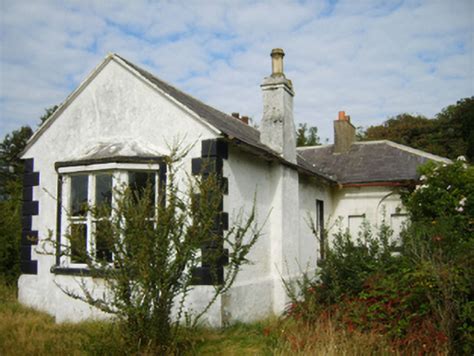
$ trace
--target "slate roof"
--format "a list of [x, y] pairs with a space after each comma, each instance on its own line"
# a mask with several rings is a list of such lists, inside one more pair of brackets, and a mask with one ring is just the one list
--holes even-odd
[[[243, 143], [242, 148], [270, 159], [274, 159], [301, 172], [321, 178], [327, 182], [343, 184], [416, 180], [418, 176], [416, 170], [419, 165], [425, 163], [428, 159], [446, 162], [451, 162], [444, 158], [430, 154], [388, 141], [354, 143], [348, 152], [339, 154], [333, 154], [333, 145], [319, 146], [308, 148], [298, 148], [296, 165], [285, 160], [277, 152], [260, 142], [260, 132], [256, 129], [231, 116], [224, 113], [198, 100], [156, 77], [152, 74], [116, 54], [110, 54], [98, 68], [104, 65], [113, 58], [122, 62], [172, 98], [193, 112], [210, 125], [219, 131], [227, 138], [238, 144]], [[93, 75], [91, 74], [87, 80], [81, 84], [37, 131], [30, 139], [22, 155], [26, 152], [42, 133], [46, 130]], [[104, 155], [117, 154], [116, 150], [121, 151], [123, 147], [119, 149], [115, 146], [105, 146], [90, 154], [99, 160]], [[133, 152], [133, 156], [146, 158], [151, 156], [143, 153]]]
[[194, 112], [205, 121], [223, 133], [232, 138], [236, 138], [253, 146], [258, 147], [272, 154], [278, 154], [260, 142], [260, 132], [253, 127], [246, 124], [230, 115], [224, 113], [183, 92], [169, 84], [156, 77], [152, 74], [140, 67], [115, 54], [119, 58], [163, 91]]
[[[236, 139], [267, 155], [278, 159], [284, 161], [279, 154], [260, 142], [260, 131], [246, 124], [239, 120], [216, 109], [185, 93], [156, 77], [149, 72], [118, 55], [114, 54], [116, 56], [164, 92], [195, 113], [205, 121], [231, 139]], [[301, 169], [326, 180], [333, 181], [330, 177], [320, 172], [302, 157], [297, 157], [297, 166]], [[291, 162], [285, 162], [291, 165]]]
[[389, 141], [374, 141], [370, 142], [354, 142], [346, 153], [334, 153], [334, 145], [317, 146], [309, 148], [299, 148], [298, 152], [307, 162], [313, 165], [320, 173], [331, 177], [341, 184], [358, 183], [393, 182], [399, 182], [416, 180], [420, 177], [417, 171], [418, 166], [425, 163], [429, 160], [433, 160], [448, 163], [450, 160]]

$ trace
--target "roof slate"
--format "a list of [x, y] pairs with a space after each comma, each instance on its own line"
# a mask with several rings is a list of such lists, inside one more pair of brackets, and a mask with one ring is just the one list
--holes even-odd
[[448, 162], [448, 160], [390, 142], [391, 141], [376, 141], [374, 142], [359, 142], [353, 143], [349, 150], [344, 153], [334, 153], [334, 145], [319, 146], [312, 148], [302, 148], [298, 150], [299, 154], [317, 169], [321, 173], [332, 177], [341, 184], [358, 183], [383, 182], [395, 182], [417, 180], [419, 176], [417, 168], [431, 159]]
[[[417, 167], [430, 159], [446, 162], [449, 160], [388, 141], [354, 143], [347, 153], [333, 154], [333, 145], [298, 148], [296, 165], [285, 160], [277, 152], [260, 142], [260, 133], [257, 129], [198, 100], [154, 76], [154, 75], [116, 54], [110, 54], [79, 87], [73, 92], [59, 108], [35, 133], [31, 138], [22, 154], [22, 156], [62, 112], [67, 105], [98, 71], [112, 59], [122, 62], [159, 89], [196, 114], [204, 121], [219, 131], [228, 139], [237, 144], [243, 143], [242, 148], [263, 156], [267, 159], [275, 159], [281, 163], [299, 170], [299, 171], [322, 179], [328, 182], [345, 184], [354, 183], [385, 182], [415, 180], [419, 178]], [[91, 155], [95, 156], [110, 155], [110, 151], [121, 150], [114, 146], [103, 146]], [[133, 152], [133, 156], [137, 156], [138, 152]], [[139, 156], [144, 156], [142, 151]]]
[[265, 150], [272, 154], [277, 154], [268, 147], [260, 142], [260, 132], [255, 128], [244, 123], [238, 119], [224, 113], [198, 100], [156, 77], [152, 74], [120, 56], [115, 54], [119, 58], [126, 63], [144, 77], [166, 93], [191, 110], [208, 123], [231, 138], [237, 138], [242, 141]]

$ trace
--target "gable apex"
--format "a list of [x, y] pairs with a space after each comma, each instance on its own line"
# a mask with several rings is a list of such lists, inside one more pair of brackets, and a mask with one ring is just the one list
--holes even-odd
[[[158, 87], [139, 71], [136, 70], [137, 67], [115, 53], [109, 52], [104, 58], [76, 88], [71, 94], [69, 94], [48, 119], [37, 129], [29, 140], [25, 148], [21, 153], [21, 157], [24, 157], [28, 151], [42, 135], [56, 120], [71, 103], [99, 74], [112, 60], [122, 68], [125, 69], [135, 77], [144, 82], [154, 90], [158, 92], [204, 125], [209, 129], [217, 134], [221, 134], [220, 130], [201, 118], [199, 115], [178, 101], [172, 96], [161, 88]], [[162, 81], [161, 82], [165, 85], [177, 91], [179, 91], [170, 85]]]
[[112, 53], [108, 53], [104, 58], [90, 73], [77, 87], [73, 92], [69, 94], [63, 102], [59, 104], [57, 109], [51, 114], [49, 118], [42, 123], [29, 139], [27, 144], [23, 151], [21, 152], [20, 157], [23, 158], [29, 150], [34, 144], [42, 135], [54, 122], [69, 105], [84, 89], [102, 70], [114, 57], [116, 55]]

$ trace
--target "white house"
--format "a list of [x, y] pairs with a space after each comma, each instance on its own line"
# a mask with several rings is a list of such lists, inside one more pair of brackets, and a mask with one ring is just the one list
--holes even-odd
[[[321, 231], [326, 224], [341, 216], [342, 225], [355, 234], [364, 218], [377, 225], [384, 216], [397, 232], [404, 215], [397, 190], [418, 180], [416, 168], [428, 160], [449, 161], [443, 158], [388, 141], [355, 142], [355, 128], [343, 111], [334, 123], [335, 145], [297, 148], [293, 115], [293, 84], [283, 75], [283, 50], [275, 48], [272, 52], [272, 74], [262, 82], [263, 116], [259, 130], [249, 126], [247, 119], [225, 114], [184, 93], [116, 54], [108, 55], [38, 130], [30, 140], [23, 154], [25, 162], [23, 222], [21, 253], [22, 274], [19, 280], [19, 298], [21, 302], [54, 315], [57, 321], [76, 321], [102, 315], [85, 304], [69, 298], [56, 285], [74, 286], [78, 278], [93, 280], [85, 275], [85, 265], [63, 257], [38, 254], [35, 246], [52, 231], [55, 239], [62, 241], [68, 228], [79, 228], [89, 244], [94, 238], [95, 223], [91, 218], [77, 213], [78, 204], [84, 201], [94, 204], [108, 196], [119, 180], [138, 185], [151, 180], [157, 185], [163, 184], [166, 174], [161, 158], [167, 154], [167, 143], [177, 136], [197, 143], [184, 160], [185, 169], [195, 174], [200, 172], [203, 162], [211, 162], [211, 166], [227, 182], [222, 211], [222, 227], [227, 228], [240, 208], [252, 208], [255, 191], [257, 195], [256, 207], [260, 225], [271, 210], [262, 235], [249, 256], [253, 263], [244, 267], [230, 291], [219, 299], [207, 314], [207, 321], [213, 326], [236, 320], [251, 321], [282, 312], [287, 302], [281, 280], [282, 276], [293, 277], [298, 275], [300, 266], [315, 268], [321, 249], [307, 222], [308, 216], [313, 218]], [[212, 281], [207, 267], [201, 267], [198, 273], [200, 283], [190, 296], [188, 306], [198, 311], [209, 297]], [[222, 265], [219, 272], [225, 273], [226, 267]]]

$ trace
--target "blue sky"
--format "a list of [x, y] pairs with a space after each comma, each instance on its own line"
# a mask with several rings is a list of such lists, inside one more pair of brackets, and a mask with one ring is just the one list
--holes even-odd
[[405, 112], [431, 116], [462, 98], [474, 95], [474, 0], [360, 1], [252, 1], [248, 0], [216, 1], [109, 1], [0, 0], [0, 137], [22, 125], [36, 126], [45, 108], [61, 102], [109, 52], [115, 52], [146, 68], [159, 77], [224, 112], [239, 112], [260, 121], [262, 109], [260, 83], [270, 72], [270, 50], [275, 47], [285, 48], [285, 73], [293, 82], [295, 89], [295, 119], [297, 123], [305, 122], [318, 127], [321, 136], [332, 141], [332, 123], [339, 110], [346, 110], [356, 127], [380, 124], [390, 116]]

